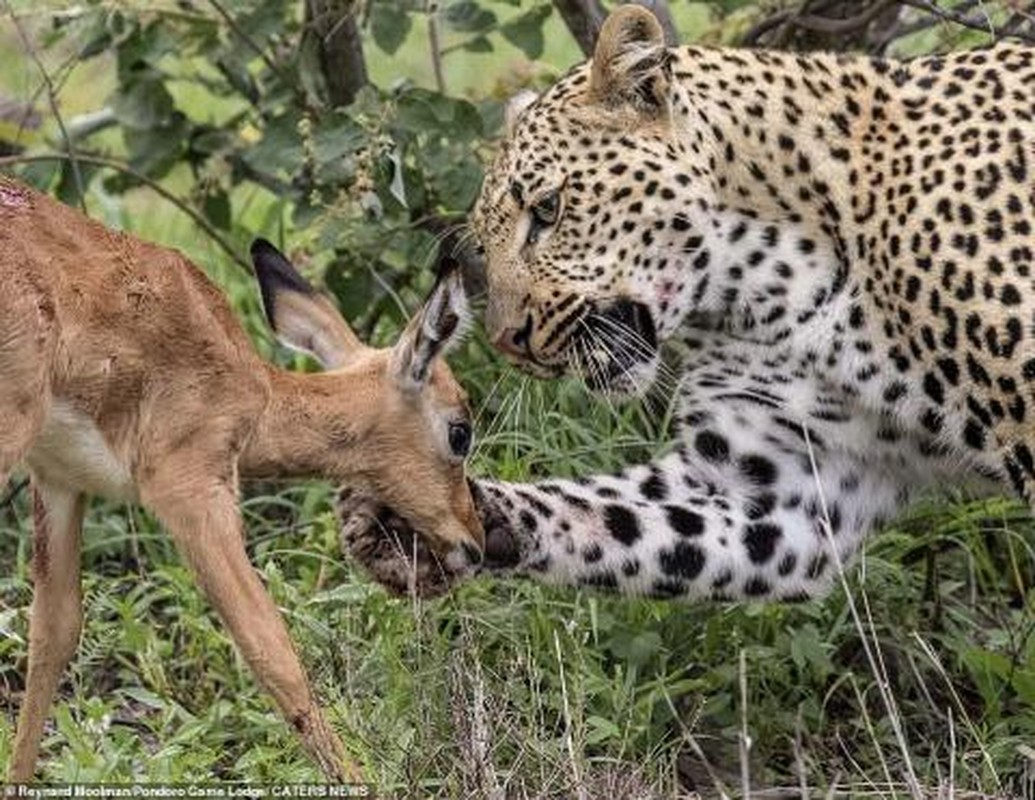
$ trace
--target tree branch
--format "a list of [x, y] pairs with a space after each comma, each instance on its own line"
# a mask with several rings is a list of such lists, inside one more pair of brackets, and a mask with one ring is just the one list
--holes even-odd
[[85, 184], [83, 180], [79, 164], [80, 160], [76, 154], [57, 101], [57, 93], [51, 78], [26, 32], [8, 0], [3, 0], [4, 6], [16, 29], [26, 50], [39, 70], [46, 88], [49, 106], [59, 128], [66, 151], [65, 159], [70, 164], [76, 185], [79, 206], [84, 213], [86, 212], [85, 199]]
[[563, 19], [566, 25], [582, 51], [584, 55], [588, 57], [592, 55], [598, 33], [607, 14], [600, 0], [553, 0], [553, 4]]
[[983, 32], [998, 39], [1008, 35], [1030, 42], [1035, 42], [1035, 32], [1021, 30], [1024, 21], [1016, 13], [1002, 29], [997, 31], [986, 14], [978, 12], [972, 15], [968, 13], [974, 6], [981, 6], [980, 0], [966, 0], [951, 9], [945, 9], [930, 0], [874, 0], [868, 4], [856, 4], [857, 13], [849, 17], [841, 16], [853, 7], [839, 0], [806, 0], [796, 7], [777, 12], [759, 22], [740, 41], [745, 45], [755, 45], [764, 39], [769, 46], [787, 46], [787, 34], [792, 31], [801, 31], [842, 38], [867, 33], [872, 24], [884, 14], [902, 7], [914, 8], [930, 16], [915, 22], [905, 23], [900, 20], [887, 31], [882, 31], [872, 40], [862, 42], [872, 52], [883, 52], [892, 41], [910, 33], [930, 27], [940, 21]]
[[358, 91], [369, 82], [363, 52], [361, 35], [354, 10], [346, 0], [305, 0], [306, 30], [312, 32], [317, 38], [317, 47], [320, 66], [327, 92], [329, 104], [333, 107], [345, 107], [352, 103]]
[[[987, 15], [979, 14], [974, 17], [967, 17], [954, 10], [944, 9], [929, 0], [898, 0], [901, 4], [915, 8], [930, 14], [946, 22], [950, 22], [970, 29], [977, 30], [998, 38], [1000, 34], [996, 30]], [[1009, 34], [1030, 43], [1035, 43], [1035, 33], [1013, 30]]]
[[446, 94], [446, 88], [442, 62], [442, 50], [438, 28], [437, 9], [436, 4], [431, 4], [427, 18], [427, 27], [430, 53], [437, 92]]
[[770, 32], [777, 31], [775, 37], [766, 39], [769, 46], [779, 46], [785, 43], [788, 32], [795, 29], [831, 35], [845, 36], [862, 30], [891, 6], [892, 0], [878, 0], [874, 4], [864, 8], [859, 14], [849, 18], [826, 15], [842, 5], [842, 0], [823, 0], [817, 2], [806, 0], [800, 6], [781, 11], [771, 15], [757, 24], [742, 37], [741, 44], [747, 46], [756, 46], [763, 37], [767, 37]]
[[[185, 213], [221, 249], [237, 264], [250, 273], [251, 267], [204, 217], [157, 182], [122, 162], [113, 159], [79, 153], [76, 158], [82, 163], [114, 170], [130, 176], [144, 184]], [[4, 157], [0, 158], [0, 168], [21, 164], [54, 161], [68, 161], [69, 155], [61, 153], [40, 153]]]

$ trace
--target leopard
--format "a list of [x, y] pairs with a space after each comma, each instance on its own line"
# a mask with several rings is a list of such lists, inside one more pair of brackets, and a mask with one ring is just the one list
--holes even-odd
[[902, 61], [855, 54], [799, 53], [668, 44], [652, 12], [631, 4], [615, 9], [604, 23], [591, 59], [573, 68], [542, 93], [522, 92], [507, 107], [504, 133], [469, 221], [482, 252], [487, 288], [485, 332], [507, 361], [542, 379], [574, 374], [591, 390], [617, 398], [645, 394], [674, 359], [672, 440], [663, 456], [608, 474], [520, 483], [478, 479], [471, 483], [488, 538], [482, 567], [464, 575], [414, 567], [385, 544], [385, 533], [406, 533], [405, 521], [352, 496], [343, 504], [345, 544], [389, 587], [441, 591], [474, 573], [521, 575], [551, 583], [678, 600], [806, 600], [824, 595], [868, 538], [924, 493], [960, 485], [977, 494], [1011, 490], [1030, 506], [1035, 493], [1035, 49], [1016, 42]]

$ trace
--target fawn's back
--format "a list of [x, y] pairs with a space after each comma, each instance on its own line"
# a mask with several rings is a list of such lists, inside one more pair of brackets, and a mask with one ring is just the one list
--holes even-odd
[[52, 199], [0, 178], [0, 375], [10, 379], [20, 413], [12, 424], [31, 426], [35, 442], [25, 459], [35, 474], [122, 501], [136, 499], [135, 478], [155, 440], [190, 434], [229, 403], [226, 413], [259, 412], [268, 393], [265, 369], [233, 315], [222, 293], [180, 253], [113, 231]]

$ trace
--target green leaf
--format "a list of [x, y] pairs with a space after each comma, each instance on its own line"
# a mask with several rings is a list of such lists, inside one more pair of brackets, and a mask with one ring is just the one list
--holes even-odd
[[232, 89], [252, 103], [257, 103], [261, 97], [258, 85], [239, 53], [227, 53], [227, 54], [215, 60], [215, 65]]
[[169, 28], [158, 21], [153, 22], [142, 28], [137, 20], [131, 23], [132, 33], [121, 39], [118, 49], [118, 75], [124, 81], [132, 80], [133, 76], [143, 71], [157, 72], [159, 63], [165, 56], [179, 52], [180, 45]]
[[415, 88], [407, 91], [400, 97], [398, 104], [397, 122], [410, 131], [419, 132], [440, 127], [452, 121], [455, 111], [450, 99], [428, 90]]
[[298, 118], [295, 113], [286, 112], [268, 122], [259, 143], [245, 151], [244, 160], [253, 167], [263, 172], [275, 174], [285, 173], [293, 175], [303, 167], [304, 159], [298, 128]]
[[112, 39], [107, 20], [108, 14], [107, 10], [96, 10], [91, 13], [89, 20], [84, 24], [80, 39], [84, 42], [79, 47], [78, 56], [79, 60], [87, 60], [107, 50], [112, 45]]
[[406, 40], [412, 28], [412, 19], [408, 9], [402, 3], [391, 0], [380, 0], [371, 4], [370, 11], [370, 21], [371, 31], [374, 41], [381, 50], [390, 55], [394, 54]]
[[295, 5], [285, 0], [262, 0], [253, 4], [251, 12], [237, 17], [237, 26], [251, 38], [261, 44], [271, 36], [280, 35], [284, 32], [285, 19], [289, 11], [289, 6]]
[[443, 174], [438, 182], [438, 187], [440, 199], [447, 208], [458, 211], [466, 211], [472, 206], [482, 181], [482, 170], [478, 163], [472, 160], [465, 160]]
[[230, 199], [227, 193], [220, 188], [205, 196], [202, 209], [206, 219], [219, 229], [229, 231], [231, 227], [232, 216]]
[[169, 120], [174, 110], [174, 101], [161, 78], [149, 72], [122, 85], [112, 103], [112, 108], [120, 124], [128, 128], [140, 130], [152, 129], [160, 126]]
[[199, 126], [192, 133], [190, 144], [192, 151], [205, 155], [210, 155], [228, 150], [234, 145], [236, 138], [233, 133], [227, 130]]
[[610, 641], [611, 649], [617, 657], [626, 661], [633, 666], [643, 666], [662, 650], [662, 638], [656, 631], [645, 631], [637, 634], [626, 633], [615, 635]]
[[401, 154], [398, 148], [394, 148], [388, 157], [392, 167], [392, 176], [389, 185], [389, 190], [392, 195], [404, 208], [407, 207], [405, 184], [403, 178], [403, 168]]
[[138, 171], [154, 178], [162, 177], [173, 167], [184, 151], [189, 134], [189, 123], [184, 115], [178, 112], [166, 124], [150, 128], [134, 129], [127, 126], [123, 131], [123, 138], [130, 156], [129, 163]]
[[506, 40], [521, 50], [529, 59], [534, 60], [542, 56], [544, 47], [543, 25], [552, 13], [552, 5], [539, 5], [503, 24], [500, 28], [500, 32]]
[[137, 686], [128, 686], [119, 690], [119, 694], [123, 695], [150, 709], [157, 710], [165, 710], [169, 705], [167, 701], [145, 688]]
[[81, 198], [79, 181], [85, 194], [92, 178], [98, 168], [80, 163], [77, 165], [78, 171], [78, 180], [77, 171], [70, 160], [61, 162], [60, 180], [55, 191], [58, 197], [65, 203], [72, 206], [77, 206]]
[[827, 647], [815, 626], [810, 623], [792, 631], [790, 645], [790, 653], [793, 661], [799, 669], [803, 669], [807, 666], [821, 675], [828, 675], [833, 668]]
[[470, 52], [492, 52], [494, 49], [490, 40], [485, 35], [480, 35], [471, 39], [464, 43], [463, 49]]
[[352, 179], [354, 172], [354, 166], [350, 158], [367, 143], [367, 136], [361, 127], [349, 116], [342, 112], [328, 112], [321, 116], [314, 128], [312, 136], [317, 177], [320, 183], [345, 183]]
[[448, 5], [443, 12], [443, 17], [449, 27], [461, 32], [478, 33], [486, 32], [496, 26], [497, 20], [495, 13], [483, 8], [474, 0], [459, 0]]
[[400, 96], [398, 103], [397, 123], [412, 133], [444, 133], [463, 141], [479, 137], [482, 133], [483, 127], [481, 117], [476, 107], [464, 100], [450, 98], [425, 89], [411, 88]]
[[325, 283], [338, 300], [339, 307], [347, 319], [353, 319], [362, 315], [382, 292], [369, 270], [349, 259], [342, 259], [331, 262], [325, 274]]
[[612, 720], [602, 717], [596, 715], [587, 717], [585, 721], [588, 729], [586, 737], [586, 744], [595, 745], [610, 739], [617, 740], [621, 739], [621, 730]]

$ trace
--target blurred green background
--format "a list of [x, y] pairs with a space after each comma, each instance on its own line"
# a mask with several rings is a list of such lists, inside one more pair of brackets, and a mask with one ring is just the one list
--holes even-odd
[[[682, 606], [511, 582], [477, 581], [434, 603], [391, 599], [342, 559], [328, 486], [248, 486], [249, 551], [286, 616], [333, 721], [387, 797], [656, 798], [745, 793], [744, 775], [754, 790], [908, 797], [904, 776], [911, 771], [934, 796], [1018, 796], [1035, 791], [1035, 618], [1032, 596], [1035, 536], [1027, 511], [1012, 502], [932, 498], [876, 539], [849, 580], [869, 622], [855, 626], [840, 589], [824, 601], [798, 606]], [[565, 14], [599, 14], [599, 3], [508, 0], [316, 0], [51, 3], [21, 1], [0, 5], [0, 164], [114, 227], [184, 250], [224, 288], [262, 353], [282, 363], [310, 367], [272, 344], [242, 255], [256, 234], [278, 241], [313, 280], [327, 287], [365, 338], [389, 342], [432, 282], [438, 245], [459, 233], [499, 128], [502, 101], [517, 88], [546, 86], [583, 55]], [[53, 781], [318, 780], [319, 776], [250, 677], [160, 529], [141, 511], [95, 502], [85, 538], [86, 627], [45, 739], [40, 776]], [[474, 472], [512, 479], [585, 474], [648, 458], [664, 449], [668, 410], [665, 396], [617, 409], [568, 382], [536, 383], [505, 368], [477, 333], [452, 359], [478, 410]], [[858, 50], [901, 56], [980, 45], [1010, 33], [1031, 35], [1031, 2], [673, 1], [667, 8], [680, 39], [715, 44]], [[7, 761], [25, 673], [30, 515], [20, 479], [0, 493], [0, 764]], [[882, 655], [883, 673], [875, 676], [860, 653], [866, 635]], [[886, 683], [897, 709], [899, 734], [878, 694]], [[822, 20], [849, 21], [832, 34]]]

